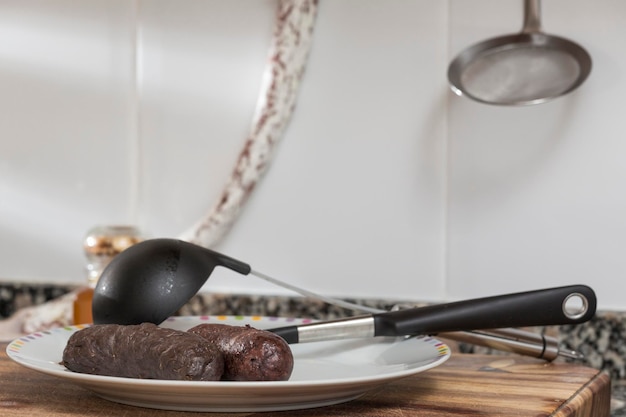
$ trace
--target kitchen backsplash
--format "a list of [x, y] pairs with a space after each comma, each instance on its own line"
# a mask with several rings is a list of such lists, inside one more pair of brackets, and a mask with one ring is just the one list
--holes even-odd
[[[577, 283], [593, 286], [603, 311], [625, 311], [626, 177], [623, 100], [626, 89], [626, 57], [622, 45], [626, 39], [626, 1], [545, 0], [542, 4], [543, 30], [581, 43], [594, 59], [591, 77], [575, 92], [546, 104], [522, 107], [488, 106], [455, 96], [447, 86], [446, 70], [455, 55], [475, 42], [522, 29], [522, 0], [320, 0], [306, 69], [300, 84], [295, 112], [261, 181], [255, 186], [230, 232], [213, 248], [252, 264], [253, 268], [314, 291], [340, 297], [393, 300], [442, 301]], [[75, 284], [86, 280], [83, 240], [88, 230], [99, 224], [133, 224], [149, 237], [180, 236], [208, 212], [218, 201], [252, 127], [277, 18], [278, 1], [209, 0], [36, 0], [25, 2], [0, 0], [0, 274], [5, 281]], [[213, 292], [283, 296], [287, 293], [256, 279], [217, 270], [205, 288]]]

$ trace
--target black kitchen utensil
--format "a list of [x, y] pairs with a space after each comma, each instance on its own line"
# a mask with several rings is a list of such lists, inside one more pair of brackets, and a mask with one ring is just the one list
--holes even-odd
[[271, 329], [291, 344], [298, 343], [361, 337], [418, 335], [447, 332], [516, 327], [570, 324], [580, 324], [592, 318], [596, 309], [596, 298], [592, 289], [584, 285], [572, 285], [468, 300], [356, 317]]
[[248, 264], [203, 247], [176, 239], [161, 238], [146, 240], [130, 247], [113, 258], [102, 273], [95, 288], [92, 305], [94, 323], [138, 324], [144, 322], [159, 324], [172, 315], [193, 297], [206, 281], [217, 266], [228, 268], [243, 275], [249, 274], [309, 297], [316, 298], [345, 308], [374, 313], [378, 310], [323, 296], [292, 285], [253, 270]]
[[[291, 343], [348, 337], [404, 335], [523, 326], [569, 324], [581, 323], [591, 318], [595, 312], [596, 300], [592, 289], [582, 285], [571, 286], [504, 295], [411, 309], [380, 313], [376, 310], [373, 314], [334, 321], [274, 330]], [[147, 322], [159, 324], [172, 315], [196, 294], [216, 267], [221, 266], [244, 275], [252, 274], [290, 288], [296, 288], [254, 271], [246, 263], [194, 244], [174, 239], [150, 239], [132, 246], [115, 257], [104, 270], [94, 291], [92, 311], [95, 323], [137, 324]], [[346, 307], [365, 308], [347, 302]], [[308, 293], [317, 298], [325, 299], [313, 293]], [[335, 304], [339, 301], [330, 299]]]

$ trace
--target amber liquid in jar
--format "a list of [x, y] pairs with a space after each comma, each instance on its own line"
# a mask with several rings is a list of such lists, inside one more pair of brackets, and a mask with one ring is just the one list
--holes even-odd
[[78, 292], [73, 305], [73, 316], [74, 324], [82, 324], [93, 323], [92, 307], [92, 303], [94, 291], [93, 287], [87, 287], [82, 289]]
[[93, 322], [92, 309], [92, 301], [95, 287], [101, 274], [104, 269], [113, 258], [124, 250], [142, 240], [138, 229], [132, 226], [98, 226], [89, 231], [84, 241], [83, 248], [88, 261], [87, 266], [87, 277], [88, 285], [77, 293], [73, 306], [73, 310], [74, 324], [85, 324]]

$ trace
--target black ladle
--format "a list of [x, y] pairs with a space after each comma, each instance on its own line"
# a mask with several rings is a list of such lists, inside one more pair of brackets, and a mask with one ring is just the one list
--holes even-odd
[[138, 324], [144, 322], [159, 324], [172, 315], [193, 297], [208, 279], [215, 267], [219, 266], [227, 268], [244, 275], [252, 275], [305, 296], [315, 298], [344, 308], [372, 313], [380, 312], [380, 310], [320, 295], [284, 282], [254, 270], [248, 264], [203, 247], [176, 239], [159, 238], [144, 241], [130, 247], [112, 259], [102, 273], [94, 292], [92, 310], [94, 323]]
[[251, 270], [249, 265], [208, 249], [180, 240], [163, 238], [146, 240], [130, 247], [114, 257], [101, 274], [94, 292], [92, 307], [94, 323], [139, 324], [145, 322], [159, 324], [168, 318], [193, 297], [207, 280], [215, 267], [222, 266], [245, 275], [249, 274]]
[[[596, 309], [596, 298], [592, 289], [583, 285], [569, 286], [469, 300], [390, 312], [379, 313], [312, 325], [290, 327], [274, 330], [292, 343], [350, 337], [404, 335], [450, 331], [567, 324], [579, 324], [592, 318]], [[159, 324], [172, 315], [195, 295], [218, 265], [246, 275], [254, 272], [248, 264], [200, 246], [174, 239], [151, 239], [132, 246], [116, 256], [104, 270], [95, 289], [93, 300], [93, 313], [94, 323], [138, 324], [144, 322]], [[253, 273], [264, 278], [263, 274]]]

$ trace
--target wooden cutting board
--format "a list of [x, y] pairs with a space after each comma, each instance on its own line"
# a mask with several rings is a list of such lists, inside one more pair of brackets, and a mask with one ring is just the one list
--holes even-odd
[[107, 417], [111, 416], [156, 417], [191, 417], [204, 415], [229, 417], [252, 416], [266, 417], [271, 416], [401, 416], [439, 417], [444, 416], [508, 416], [606, 417], [610, 416], [610, 378], [606, 374], [594, 369], [574, 364], [551, 363], [515, 355], [505, 356], [454, 354], [445, 364], [420, 374], [375, 389], [358, 399], [341, 405], [289, 412], [247, 413], [196, 413], [154, 410], [122, 405], [101, 399], [84, 389], [63, 380], [25, 368], [11, 361], [5, 353], [6, 344], [0, 344], [0, 417], [42, 416], [51, 417], [73, 415]]

